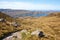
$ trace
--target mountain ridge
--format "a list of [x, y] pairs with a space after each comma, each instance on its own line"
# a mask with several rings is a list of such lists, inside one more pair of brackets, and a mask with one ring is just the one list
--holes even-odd
[[27, 10], [19, 10], [7, 9], [0, 9], [0, 11], [12, 17], [16, 17], [14, 18], [19, 17], [24, 17], [28, 16], [35, 17], [45, 16], [49, 14], [51, 12], [55, 12], [57, 11], [52, 11], [51, 10], [49, 11], [43, 10], [41, 11], [42, 10], [38, 11], [33, 10], [35, 11]]

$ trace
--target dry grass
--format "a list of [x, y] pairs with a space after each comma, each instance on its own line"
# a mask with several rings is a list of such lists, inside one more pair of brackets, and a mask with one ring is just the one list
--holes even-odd
[[[53, 16], [49, 16], [37, 18], [32, 18], [20, 19], [21, 18], [17, 19], [19, 22], [19, 19], [22, 24], [22, 28], [25, 29], [32, 31], [37, 30], [38, 29], [43, 31], [48, 37], [48, 39], [46, 38], [42, 38], [42, 40], [60, 40], [60, 17], [57, 15]], [[40, 40], [40, 38], [34, 36], [34, 40]], [[32, 37], [31, 40], [33, 40]]]
[[[17, 28], [11, 25], [8, 25], [4, 22], [0, 22], [0, 38], [4, 36], [6, 35], [4, 34], [8, 34], [10, 31], [11, 33], [15, 31], [20, 30], [20, 28], [19, 27], [21, 26], [18, 27]], [[10, 22], [14, 22], [15, 20], [15, 19], [5, 14], [0, 12], [0, 18], [4, 18], [6, 21]]]
[[[17, 30], [24, 29], [28, 30], [30, 32], [34, 31], [33, 31], [38, 29], [44, 32], [46, 36], [48, 36], [48, 38], [44, 38], [44, 37], [43, 38], [40, 38], [36, 36], [32, 36], [30, 38], [26, 40], [60, 40], [60, 17], [58, 17], [58, 15], [57, 16], [55, 15], [55, 16], [46, 16], [46, 17], [40, 17], [40, 18], [28, 18], [28, 17], [24, 19], [24, 18], [18, 18], [18, 19], [16, 19], [17, 21], [21, 26], [17, 28]], [[12, 32], [14, 29], [16, 29], [15, 27], [12, 26], [7, 26], [6, 24], [5, 26], [1, 25], [1, 23], [0, 23], [0, 27], [2, 27], [0, 28], [0, 35], [2, 36], [3, 32], [5, 33], [9, 31]], [[4, 29], [4, 30], [1, 30], [1, 29]], [[26, 35], [27, 36], [27, 35]], [[27, 38], [28, 38], [28, 37]]]

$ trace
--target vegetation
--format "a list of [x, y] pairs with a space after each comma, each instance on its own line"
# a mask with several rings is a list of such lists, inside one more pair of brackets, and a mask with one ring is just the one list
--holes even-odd
[[[20, 30], [25, 29], [28, 31], [26, 35], [26, 33], [22, 33], [22, 40], [60, 40], [60, 15], [59, 17], [60, 13], [55, 13], [54, 15], [54, 12], [52, 16], [50, 15], [42, 17], [36, 18], [29, 18], [31, 17], [23, 18], [18, 17], [20, 18], [16, 18], [16, 20], [21, 26], [17, 27], [17, 28], [11, 25], [12, 26], [9, 26], [5, 24], [3, 25], [2, 21], [1, 23], [0, 21], [0, 37], [4, 36], [3, 35], [3, 34], [16, 31], [16, 30]], [[39, 37], [34, 35], [33, 37], [31, 34], [31, 32], [36, 31], [34, 30], [38, 30], [37, 29], [44, 32], [45, 36], [47, 36], [47, 38], [42, 37], [44, 38], [39, 38]], [[11, 21], [15, 21], [14, 19]], [[8, 19], [8, 21], [9, 21], [9, 20]]]
[[30, 32], [24, 33], [23, 31], [22, 35], [22, 39], [20, 40], [29, 40], [31, 36], [31, 33]]
[[[24, 19], [20, 18], [16, 19], [19, 21], [19, 19], [22, 24], [22, 28], [25, 29], [32, 31], [31, 32], [38, 29], [43, 31], [45, 34], [46, 36], [47, 34], [48, 38], [41, 38], [44, 40], [60, 40], [60, 13], [58, 11], [57, 13], [53, 13], [53, 15], [51, 15], [52, 13], [47, 16], [38, 18], [28, 18], [28, 17]], [[33, 39], [36, 40], [36, 39], [39, 40], [37, 37]], [[35, 36], [34, 35], [34, 37], [35, 37]], [[31, 37], [31, 39], [32, 39], [32, 38]]]
[[22, 30], [19, 28], [21, 26], [17, 27], [12, 26], [14, 25], [8, 25], [6, 24], [7, 20], [9, 22], [14, 22], [15, 20], [15, 19], [5, 14], [0, 12], [0, 18], [2, 18], [6, 20], [6, 22], [0, 22], [0, 39], [3, 38], [8, 34], [9, 36], [9, 34], [14, 32], [18, 30]]

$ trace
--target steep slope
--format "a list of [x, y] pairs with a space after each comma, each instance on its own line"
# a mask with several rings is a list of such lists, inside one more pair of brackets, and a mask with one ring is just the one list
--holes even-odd
[[5, 13], [0, 12], [0, 18], [3, 18], [9, 21], [13, 20], [11, 21], [15, 20], [14, 19], [8, 15], [4, 14]]
[[[8, 34], [16, 31], [21, 29], [18, 28], [21, 26], [16, 27], [11, 24], [12, 22], [16, 22], [17, 21], [13, 18], [1, 12], [0, 11], [0, 20], [1, 20], [2, 17], [4, 19], [2, 20], [6, 20], [4, 21], [0, 21], [0, 38], [1, 39], [5, 37], [6, 37], [7, 34], [10, 35]], [[20, 24], [19, 23], [19, 25], [20, 25]]]

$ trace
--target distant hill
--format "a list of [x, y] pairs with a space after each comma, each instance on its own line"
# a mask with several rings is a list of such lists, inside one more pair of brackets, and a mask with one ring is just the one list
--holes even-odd
[[55, 12], [53, 13], [53, 12], [48, 15], [49, 16], [56, 16], [60, 17], [60, 12]]
[[40, 11], [36, 11], [24, 10], [19, 10], [7, 9], [0, 9], [0, 11], [6, 14], [11, 16], [12, 17], [16, 18], [17, 17], [23, 17], [27, 16], [36, 17], [45, 16], [50, 12], [55, 12], [53, 11], [44, 11], [46, 10]]

